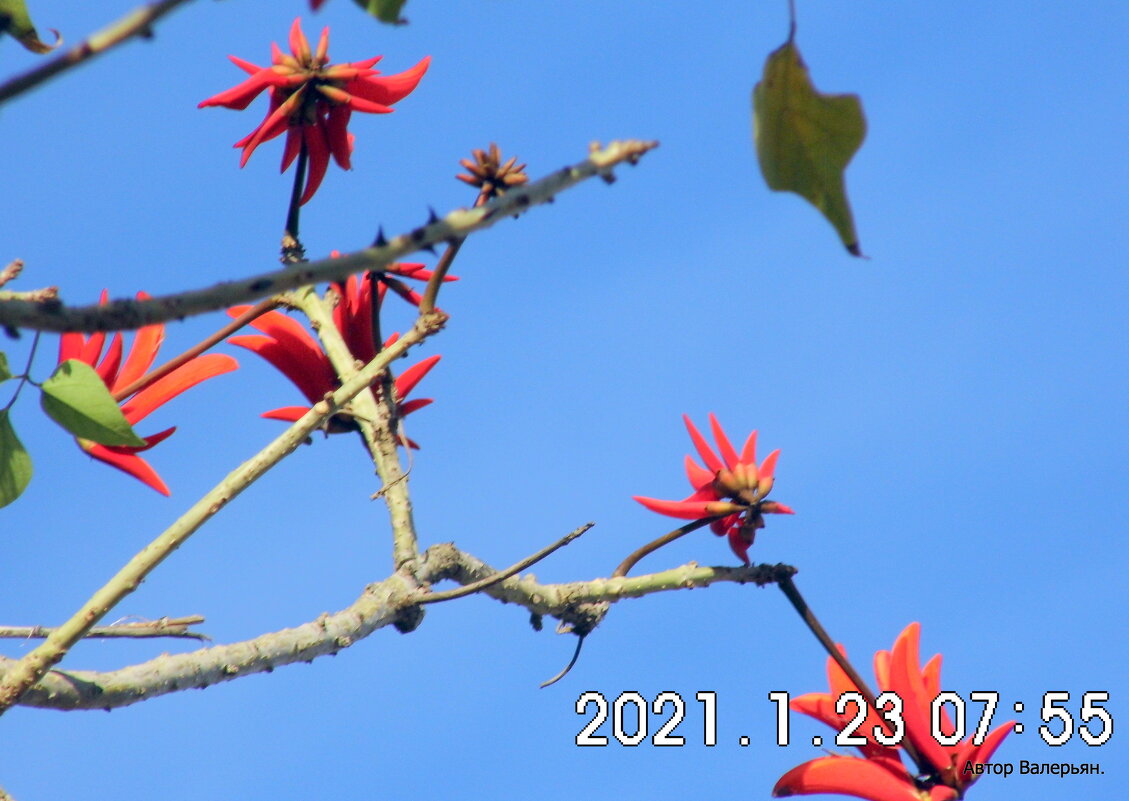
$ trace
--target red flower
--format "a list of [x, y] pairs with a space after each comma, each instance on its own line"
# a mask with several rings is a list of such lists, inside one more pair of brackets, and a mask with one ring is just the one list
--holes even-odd
[[719, 536], [727, 536], [732, 550], [745, 564], [749, 563], [747, 552], [753, 543], [756, 530], [764, 527], [763, 513], [794, 514], [792, 509], [780, 503], [764, 500], [773, 487], [775, 467], [780, 451], [772, 451], [758, 467], [755, 459], [756, 431], [751, 432], [739, 456], [712, 412], [708, 417], [721, 456], [714, 452], [687, 416], [683, 418], [695, 447], [706, 466], [701, 468], [689, 455], [685, 460], [686, 472], [695, 492], [682, 501], [667, 501], [638, 496], [632, 496], [647, 508], [658, 513], [682, 519], [698, 519], [720, 515], [726, 516], [710, 524], [711, 530]]
[[[433, 271], [426, 269], [422, 263], [393, 263], [376, 272], [378, 287], [378, 308], [382, 304], [386, 294], [389, 289], [413, 305], [419, 307], [422, 298], [420, 294], [392, 276], [397, 276], [401, 278], [409, 278], [426, 282], [432, 277]], [[446, 275], [442, 282], [450, 282], [459, 280], [458, 276]], [[339, 258], [342, 254], [337, 250], [333, 250], [329, 253], [331, 258]]]
[[[941, 746], [931, 734], [931, 703], [940, 691], [941, 655], [934, 656], [922, 670], [919, 660], [920, 623], [909, 624], [896, 640], [892, 652], [880, 651], [875, 654], [875, 672], [882, 690], [896, 693], [901, 700], [905, 734], [929, 769], [924, 776], [913, 776], [900, 760], [900, 746], [886, 746], [873, 739], [874, 726], [885, 729], [887, 738], [893, 733], [889, 724], [885, 724], [872, 707], [865, 721], [855, 732], [868, 740], [860, 749], [863, 757], [829, 756], [806, 762], [787, 772], [773, 788], [774, 797], [836, 792], [874, 801], [949, 801], [960, 798], [978, 775], [962, 771], [967, 762], [986, 763], [1012, 728], [1011, 722], [992, 730], [977, 747], [971, 737], [953, 746]], [[858, 690], [834, 660], [828, 659], [829, 694], [811, 693], [793, 699], [791, 708], [820, 720], [839, 732], [854, 716], [855, 706], [848, 704], [846, 714], [835, 713], [835, 701], [845, 692]], [[941, 722], [943, 733], [950, 736], [955, 730], [946, 713]]]
[[[104, 357], [105, 333], [95, 333], [88, 337], [80, 333], [65, 333], [60, 338], [59, 363], [74, 358], [94, 367], [111, 393], [116, 393], [132, 384], [144, 375], [154, 363], [165, 333], [163, 323], [140, 328], [135, 335], [130, 350], [123, 363], [123, 339], [121, 333], [114, 333]], [[237, 361], [230, 356], [221, 354], [207, 354], [194, 358], [135, 393], [122, 404], [121, 410], [132, 427], [157, 408], [186, 390], [207, 379], [237, 369]], [[166, 496], [171, 494], [167, 486], [152, 467], [136, 453], [151, 448], [171, 435], [177, 428], [173, 427], [144, 438], [147, 444], [143, 447], [101, 445], [82, 439], [77, 440], [80, 447], [93, 457], [129, 474]], [[147, 293], [138, 292], [137, 299], [148, 299]], [[100, 302], [106, 303], [108, 293], [104, 291]]]
[[243, 111], [263, 90], [269, 91], [270, 103], [267, 115], [259, 126], [234, 146], [244, 148], [239, 166], [243, 167], [258, 145], [287, 132], [281, 168], [284, 172], [295, 159], [304, 143], [309, 158], [309, 171], [301, 203], [306, 203], [317, 190], [326, 172], [331, 154], [342, 169], [350, 169], [353, 136], [346, 130], [352, 112], [390, 113], [392, 104], [404, 98], [413, 91], [429, 66], [430, 57], [425, 57], [413, 68], [394, 75], [379, 77], [379, 71], [372, 69], [382, 56], [357, 62], [327, 66], [328, 28], [323, 29], [316, 51], [311, 50], [297, 18], [293, 23], [289, 39], [291, 55], [285, 55], [277, 45], [272, 43], [272, 66], [262, 67], [229, 55], [235, 65], [251, 75], [245, 82], [201, 102], [198, 107], [217, 106]]
[[[299, 322], [279, 312], [268, 312], [250, 323], [265, 335], [242, 335], [230, 337], [229, 342], [257, 353], [288, 377], [303, 393], [312, 405], [340, 386], [335, 370], [319, 344]], [[373, 340], [372, 312], [373, 308], [372, 285], [366, 272], [362, 281], [352, 275], [344, 285], [337, 283], [332, 285], [341, 298], [333, 313], [334, 322], [351, 352], [358, 360], [367, 363], [377, 356]], [[441, 358], [436, 354], [408, 368], [395, 379], [399, 415], [404, 416], [433, 402], [429, 399], [403, 400]], [[310, 410], [305, 406], [288, 406], [262, 413], [264, 418], [294, 422]], [[356, 424], [348, 415], [338, 414], [331, 418], [329, 431], [333, 433], [357, 430]], [[423, 265], [390, 265], [403, 269], [406, 277], [418, 277]], [[236, 306], [227, 312], [236, 318], [251, 306]], [[394, 333], [385, 343], [386, 348], [399, 337]], [[378, 291], [377, 308], [384, 293], [382, 283]]]

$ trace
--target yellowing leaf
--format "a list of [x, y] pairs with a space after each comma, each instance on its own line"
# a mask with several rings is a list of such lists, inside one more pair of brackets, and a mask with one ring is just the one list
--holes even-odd
[[400, 18], [400, 12], [407, 0], [354, 0], [355, 3], [382, 22], [393, 24], [403, 24], [407, 21]]
[[766, 59], [762, 80], [753, 89], [754, 135], [759, 164], [767, 184], [773, 190], [795, 192], [814, 204], [835, 228], [848, 251], [857, 256], [861, 254], [852, 214], [845, 188], [844, 171], [865, 137], [866, 125], [860, 99], [854, 94], [828, 95], [816, 91], [795, 44], [790, 39]]
[[42, 384], [41, 407], [56, 422], [74, 436], [109, 446], [145, 447], [146, 441], [137, 436], [103, 382], [92, 367], [73, 358], [60, 364], [53, 375]]
[[57, 30], [51, 29], [56, 37], [56, 45], [49, 45], [41, 41], [29, 15], [24, 0], [0, 0], [0, 34], [7, 33], [21, 43], [27, 50], [40, 54], [50, 52], [62, 43]]

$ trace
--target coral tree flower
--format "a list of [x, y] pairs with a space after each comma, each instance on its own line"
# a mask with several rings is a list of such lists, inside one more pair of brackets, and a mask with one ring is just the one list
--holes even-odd
[[746, 564], [750, 563], [747, 554], [754, 540], [756, 530], [764, 527], [763, 514], [794, 514], [793, 510], [783, 504], [765, 499], [774, 485], [774, 473], [780, 450], [773, 451], [758, 466], [755, 455], [757, 432], [753, 430], [739, 455], [712, 413], [708, 417], [720, 455], [711, 448], [687, 415], [682, 416], [695, 447], [705, 466], [701, 467], [688, 455], [685, 459], [686, 473], [695, 493], [681, 501], [670, 501], [638, 496], [632, 497], [647, 508], [658, 513], [682, 519], [698, 519], [720, 515], [725, 517], [710, 523], [711, 530], [718, 536], [727, 536], [732, 550]]
[[[105, 351], [106, 334], [101, 332], [86, 336], [80, 333], [63, 333], [60, 340], [59, 363], [74, 358], [93, 367], [111, 393], [115, 394], [141, 378], [153, 364], [165, 335], [164, 324], [142, 327], [136, 333], [128, 354], [123, 362], [123, 338], [121, 333], [115, 333]], [[222, 354], [205, 354], [192, 359], [133, 394], [120, 405], [124, 416], [132, 427], [174, 397], [207, 379], [236, 369], [238, 365], [233, 357]], [[170, 436], [177, 428], [171, 427], [156, 434], [141, 438], [148, 443], [142, 447], [102, 445], [81, 439], [76, 441], [89, 455], [131, 475], [167, 497], [170, 493], [168, 487], [151, 466], [138, 453], [149, 449]], [[147, 293], [138, 292], [137, 299], [148, 299]], [[103, 304], [108, 300], [105, 290], [100, 298]]]
[[[889, 724], [885, 724], [873, 708], [869, 708], [866, 720], [854, 733], [866, 737], [867, 743], [859, 747], [862, 757], [830, 756], [808, 761], [787, 772], [773, 788], [774, 797], [823, 793], [838, 793], [876, 801], [950, 801], [960, 798], [978, 776], [962, 770], [967, 762], [986, 763], [1013, 727], [1011, 721], [990, 732], [980, 745], [974, 745], [971, 737], [953, 746], [940, 745], [931, 733], [931, 703], [940, 691], [941, 655], [936, 655], [921, 669], [919, 658], [920, 623], [909, 624], [896, 640], [892, 651], [878, 651], [875, 656], [875, 672], [882, 691], [895, 692], [902, 701], [902, 717], [907, 737], [927, 766], [925, 775], [915, 776], [908, 771], [900, 758], [901, 746], [886, 746], [873, 738], [875, 728], [884, 729], [887, 740], [892, 734]], [[794, 698], [790, 708], [820, 720], [840, 732], [854, 716], [855, 706], [848, 704], [844, 714], [835, 713], [836, 700], [845, 692], [858, 690], [834, 660], [828, 659], [829, 694], [813, 693]], [[943, 733], [950, 737], [955, 730], [946, 713], [940, 723]]]
[[309, 170], [301, 203], [306, 203], [318, 189], [327, 169], [330, 157], [343, 169], [351, 169], [352, 135], [346, 131], [352, 112], [391, 113], [391, 105], [412, 93], [429, 66], [430, 56], [405, 72], [384, 76], [372, 68], [382, 56], [351, 63], [328, 65], [328, 27], [323, 30], [316, 49], [312, 50], [301, 28], [299, 18], [293, 22], [289, 37], [290, 56], [272, 42], [272, 65], [262, 67], [230, 55], [231, 62], [252, 76], [242, 83], [201, 102], [198, 107], [217, 106], [243, 111], [263, 90], [268, 91], [270, 102], [266, 117], [252, 132], [234, 145], [243, 149], [240, 166], [244, 166], [259, 144], [287, 132], [281, 168], [286, 171], [304, 145], [309, 158]]
[[[312, 405], [341, 386], [336, 372], [320, 345], [298, 321], [273, 310], [259, 317], [250, 324], [263, 335], [239, 335], [228, 338], [229, 343], [248, 349], [265, 359], [294, 383]], [[373, 342], [373, 308], [372, 283], [367, 272], [361, 280], [351, 275], [345, 284], [331, 284], [341, 298], [333, 313], [334, 323], [355, 358], [366, 363], [375, 358], [377, 352]], [[436, 354], [406, 369], [394, 380], [399, 414], [401, 418], [431, 403], [433, 399], [404, 399], [441, 358]], [[287, 406], [262, 413], [264, 418], [294, 422], [309, 411], [309, 406]], [[333, 416], [327, 429], [331, 434], [357, 430], [356, 423], [346, 413]], [[399, 272], [406, 277], [424, 278], [431, 273], [417, 264], [389, 265], [388, 272]], [[244, 305], [230, 308], [228, 314], [235, 318], [252, 307]], [[384, 295], [385, 285], [380, 283], [375, 301], [378, 309]], [[385, 348], [395, 342], [399, 335], [393, 334], [385, 343]]]

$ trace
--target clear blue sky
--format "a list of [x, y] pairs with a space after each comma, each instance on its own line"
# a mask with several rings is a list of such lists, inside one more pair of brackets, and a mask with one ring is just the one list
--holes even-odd
[[[1025, 733], [1008, 737], [997, 760], [1101, 762], [1105, 776], [986, 778], [968, 794], [977, 801], [1120, 798], [1128, 778], [1126, 648], [1127, 246], [1127, 12], [1123, 3], [800, 3], [799, 44], [820, 89], [861, 94], [871, 131], [847, 176], [866, 262], [846, 256], [829, 226], [798, 198], [765, 189], [752, 152], [749, 97], [766, 55], [786, 37], [786, 2], [691, 4], [411, 0], [406, 28], [378, 27], [346, 0], [330, 0], [306, 31], [329, 24], [334, 62], [382, 54], [388, 72], [434, 57], [423, 84], [389, 116], [356, 115], [353, 173], [333, 168], [303, 216], [302, 235], [311, 257], [367, 245], [379, 224], [396, 233], [474, 198], [452, 175], [469, 150], [496, 141], [538, 176], [584, 157], [591, 139], [658, 138], [663, 145], [611, 187], [595, 181], [467, 242], [442, 301], [452, 321], [423, 351], [444, 356], [416, 393], [437, 401], [408, 421], [420, 450], [410, 476], [423, 543], [450, 541], [502, 567], [592, 519], [598, 527], [533, 571], [544, 581], [606, 576], [627, 552], [670, 527], [629, 496], [683, 497], [682, 457], [690, 448], [679, 415], [716, 413], [735, 439], [758, 427], [765, 448], [783, 448], [774, 495], [799, 513], [770, 520], [750, 556], [799, 566], [798, 584], [828, 628], [870, 676], [870, 658], [912, 620], [922, 621], [924, 657], [942, 651], [946, 688], [999, 691], [1004, 703], [1025, 702]], [[820, 752], [807, 743], [820, 725], [794, 717], [792, 746], [776, 748], [768, 691], [824, 691], [824, 655], [775, 588], [722, 586], [617, 604], [565, 682], [537, 690], [568, 659], [574, 640], [531, 630], [524, 611], [479, 597], [433, 607], [410, 637], [386, 629], [336, 657], [104, 714], [14, 710], [3, 718], [0, 783], [21, 801], [459, 797], [767, 798], [778, 775]], [[93, 302], [99, 291], [169, 293], [272, 268], [291, 178], [277, 174], [281, 142], [265, 144], [241, 172], [233, 144], [261, 120], [264, 100], [241, 113], [195, 105], [241, 79], [228, 54], [264, 64], [305, 1], [194, 2], [159, 25], [154, 41], [134, 42], [3, 108], [5, 198], [0, 203], [1, 261], [26, 260], [19, 290], [57, 283], [68, 302]], [[23, 397], [13, 417], [37, 467], [28, 495], [0, 513], [4, 564], [0, 624], [56, 624], [223, 474], [260, 449], [280, 428], [258, 413], [302, 400], [285, 378], [234, 347], [242, 367], [175, 401], [140, 428], [180, 427], [150, 458], [174, 491], [171, 500], [84, 456]], [[390, 569], [386, 520], [362, 449], [340, 436], [300, 450], [201, 531], [113, 615], [201, 615], [218, 643], [240, 640], [340, 609]], [[578, 695], [717, 691], [719, 745], [702, 747], [700, 705], [690, 702], [683, 748], [576, 747]], [[1046, 747], [1034, 732], [1045, 691], [1108, 691], [1118, 731], [1105, 747]], [[29, 0], [37, 23], [76, 41], [133, 5]], [[88, 642], [68, 656], [65, 667], [113, 669], [181, 644]], [[722, 541], [700, 532], [645, 561], [640, 569], [736, 562]], [[220, 323], [220, 316], [169, 326], [169, 348], [190, 344]], [[8, 39], [0, 47], [5, 76], [37, 63]], [[35, 365], [41, 379], [53, 367], [53, 336]], [[25, 359], [27, 340], [5, 345], [15, 366]], [[7, 641], [1, 651], [17, 657], [31, 646]]]

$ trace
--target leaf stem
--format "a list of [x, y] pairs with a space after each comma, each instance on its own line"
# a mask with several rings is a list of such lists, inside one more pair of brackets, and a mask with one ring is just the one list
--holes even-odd
[[41, 332], [37, 332], [33, 338], [26, 365], [22, 375], [11, 399], [4, 407], [2, 411], [6, 411], [10, 410], [18, 398], [25, 384], [31, 382], [30, 375], [31, 369], [41, 335]]

